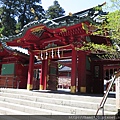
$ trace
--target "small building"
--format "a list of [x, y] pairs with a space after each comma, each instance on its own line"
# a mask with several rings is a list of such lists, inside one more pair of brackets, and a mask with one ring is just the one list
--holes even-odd
[[27, 66], [28, 62], [29, 64], [29, 55], [26, 54], [11, 48], [12, 47], [7, 46], [5, 50], [4, 48], [0, 43], [0, 69], [1, 67], [0, 71], [1, 75], [0, 73], [0, 87], [7, 88], [7, 87], [10, 88], [19, 88], [26, 89], [27, 81], [28, 64]]

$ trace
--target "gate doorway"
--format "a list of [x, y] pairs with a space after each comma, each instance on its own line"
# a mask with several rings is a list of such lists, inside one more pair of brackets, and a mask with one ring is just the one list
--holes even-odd
[[[71, 90], [71, 83], [72, 81], [71, 76], [72, 72], [71, 74], [72, 68], [72, 59], [64, 59], [62, 60], [58, 60], [58, 67], [59, 65], [58, 72], [59, 77], [58, 80], [58, 90], [60, 90], [70, 92]], [[75, 79], [76, 83], [76, 93], [78, 90], [78, 74], [76, 77], [76, 81]]]
[[58, 85], [58, 89], [62, 89], [63, 91], [63, 89], [70, 90], [71, 82], [71, 67], [61, 65], [61, 67], [59, 67], [59, 72]]

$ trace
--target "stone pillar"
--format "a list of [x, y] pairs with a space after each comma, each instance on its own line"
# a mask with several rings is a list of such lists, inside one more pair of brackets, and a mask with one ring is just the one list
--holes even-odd
[[76, 74], [77, 70], [77, 52], [74, 47], [73, 49], [72, 47], [72, 65], [71, 69], [72, 67], [71, 72], [71, 93], [76, 93], [76, 80], [77, 72]]
[[28, 75], [27, 86], [27, 90], [31, 90], [33, 87], [32, 82], [33, 84], [33, 77], [34, 63], [34, 54], [32, 53], [30, 53], [29, 67], [28, 71]]

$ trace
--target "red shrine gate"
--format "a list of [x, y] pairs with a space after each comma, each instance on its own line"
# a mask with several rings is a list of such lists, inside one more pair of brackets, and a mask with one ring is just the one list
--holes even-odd
[[[71, 93], [75, 93], [78, 88], [78, 92], [99, 93], [103, 93], [103, 77], [101, 77], [103, 73], [102, 68], [100, 64], [98, 65], [95, 63], [90, 61], [91, 53], [85, 52], [86, 51], [81, 51], [80, 49], [84, 44], [85, 43], [92, 42], [96, 43], [99, 41], [95, 41], [96, 36], [91, 36], [91, 33], [96, 29], [90, 24], [93, 23], [94, 25], [95, 21], [92, 19], [98, 15], [104, 13], [103, 11], [97, 11], [93, 8], [91, 8], [84, 11], [79, 12], [69, 16], [65, 16], [51, 20], [43, 19], [40, 21], [35, 21], [28, 24], [22, 29], [21, 33], [15, 36], [11, 36], [7, 38], [0, 39], [0, 41], [4, 49], [7, 49], [9, 52], [8, 47], [9, 46], [20, 46], [23, 48], [27, 48], [29, 52], [30, 57], [29, 58], [29, 63], [27, 83], [27, 89], [30, 90], [34, 88], [33, 84], [34, 70], [36, 68], [40, 70], [39, 82], [39, 89], [42, 90], [50, 89], [51, 90], [57, 90], [58, 80], [58, 60], [67, 59], [71, 59], [72, 61], [70, 65], [71, 67]], [[104, 44], [108, 45], [109, 41], [106, 37], [103, 41], [103, 37], [99, 37], [100, 42], [101, 41], [100, 45], [104, 40]], [[35, 59], [37, 56], [37, 61], [42, 61], [40, 62], [42, 63], [35, 65]], [[78, 86], [76, 86], [76, 79], [78, 75]], [[99, 5], [100, 8], [103, 5]], [[97, 12], [97, 14], [93, 14], [96, 13]], [[14, 53], [16, 53], [15, 50]], [[94, 75], [95, 72], [95, 77]]]

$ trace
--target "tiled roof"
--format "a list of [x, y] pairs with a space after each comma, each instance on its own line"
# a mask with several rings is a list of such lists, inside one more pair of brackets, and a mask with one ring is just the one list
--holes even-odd
[[[27, 30], [31, 28], [39, 25], [43, 25], [50, 29], [60, 28], [61, 27], [65, 26], [67, 27], [72, 26], [76, 24], [78, 24], [85, 21], [88, 21], [92, 23], [96, 23], [100, 21], [97, 21], [97, 16], [101, 15], [105, 15], [106, 13], [101, 10], [102, 11], [96, 11], [95, 7], [93, 8], [92, 8], [79, 12], [75, 13], [70, 16], [68, 16], [70, 15], [61, 17], [51, 20], [50, 20], [46, 18], [36, 21], [31, 22], [24, 26], [22, 30], [21, 30], [19, 34], [7, 37], [0, 38], [0, 41], [5, 49], [7, 49], [11, 51], [17, 51], [11, 48], [12, 47], [7, 46], [6, 42], [8, 42], [12, 41], [16, 39], [18, 39], [24, 36]], [[100, 7], [104, 5], [99, 5], [96, 7]]]
[[8, 51], [20, 54], [23, 54], [27, 56], [29, 55], [27, 52], [27, 50], [19, 47], [11, 47], [6, 44], [7, 43], [2, 41], [1, 43], [4, 49], [6, 49]]
[[65, 66], [60, 69], [58, 70], [62, 72], [63, 70], [63, 72], [66, 71], [71, 71], [71, 69], [72, 68]]
[[60, 62], [71, 62], [73, 60], [69, 59], [65, 59], [61, 60], [57, 60]]
[[11, 48], [18, 52], [20, 52], [24, 54], [29, 55], [28, 52], [28, 50], [20, 47], [15, 47], [11, 46]]
[[[82, 22], [87, 21], [94, 23], [100, 22], [98, 21], [97, 20], [97, 16], [102, 15], [106, 15], [107, 13], [102, 11], [98, 11], [94, 8], [96, 7], [94, 7], [83, 11], [72, 14], [72, 16], [66, 15], [68, 16], [64, 16], [57, 18], [56, 18], [52, 20], [50, 20], [46, 18], [36, 21], [31, 22], [24, 26], [20, 33], [19, 34], [7, 37], [0, 38], [0, 41], [6, 41], [4, 42], [11, 41], [17, 38], [21, 38], [25, 33], [27, 29], [28, 31], [28, 28], [31, 28], [42, 24], [48, 28], [53, 29], [58, 28], [64, 26], [71, 26]], [[97, 5], [99, 6], [95, 6], [97, 7], [101, 7], [103, 5]]]

